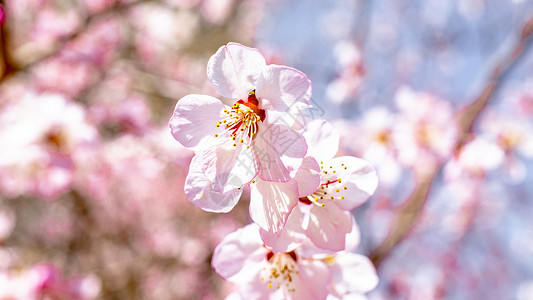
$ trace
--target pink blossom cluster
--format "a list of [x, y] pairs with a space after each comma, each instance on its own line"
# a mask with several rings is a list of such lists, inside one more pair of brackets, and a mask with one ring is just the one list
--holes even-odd
[[212, 264], [217, 273], [237, 286], [230, 299], [340, 299], [348, 295], [364, 298], [363, 294], [377, 286], [377, 277], [373, 266], [366, 257], [350, 253], [357, 245], [360, 233], [350, 211], [365, 202], [377, 189], [377, 177], [373, 168], [367, 161], [351, 156], [335, 157], [338, 150], [339, 135], [330, 123], [320, 120], [315, 120], [295, 131], [299, 113], [310, 106], [311, 83], [305, 74], [293, 68], [281, 65], [267, 65], [259, 50], [234, 43], [221, 46], [209, 60], [207, 68], [208, 78], [222, 97], [233, 99], [230, 107], [217, 98], [204, 95], [187, 95], [178, 101], [169, 124], [173, 137], [185, 147], [195, 152], [185, 184], [185, 191], [191, 203], [209, 212], [227, 212], [233, 209], [245, 191], [249, 191], [249, 213], [253, 223], [227, 236], [216, 248]]

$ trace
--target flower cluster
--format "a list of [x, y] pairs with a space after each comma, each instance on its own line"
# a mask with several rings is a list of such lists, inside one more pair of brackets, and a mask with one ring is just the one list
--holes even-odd
[[287, 66], [269, 65], [258, 50], [235, 43], [230, 43], [222, 47], [208, 60], [207, 77], [221, 96], [232, 99], [230, 105], [225, 105], [220, 99], [205, 95], [187, 95], [178, 101], [169, 123], [172, 134], [184, 147], [194, 151], [195, 155], [191, 162], [185, 185], [185, 191], [190, 202], [204, 210], [212, 212], [227, 212], [233, 209], [245, 191], [249, 191], [251, 224], [227, 236], [216, 248], [212, 264], [219, 275], [239, 286], [230, 298], [257, 299], [335, 299], [350, 296], [364, 298], [363, 294], [378, 285], [375, 269], [366, 257], [350, 253], [358, 245], [359, 231], [350, 211], [365, 202], [377, 189], [377, 177], [374, 168], [364, 160], [349, 156], [335, 157], [339, 147], [339, 135], [331, 124], [323, 120], [314, 120], [303, 126], [298, 121], [303, 110], [310, 108], [311, 82], [302, 72]]

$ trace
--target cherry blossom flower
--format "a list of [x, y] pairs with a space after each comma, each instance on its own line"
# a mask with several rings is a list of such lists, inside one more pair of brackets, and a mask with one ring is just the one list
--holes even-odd
[[444, 169], [445, 179], [449, 181], [460, 180], [467, 178], [483, 178], [487, 172], [495, 169], [501, 165], [504, 157], [504, 152], [494, 143], [489, 141], [485, 138], [478, 136], [463, 146], [458, 153], [450, 160], [449, 160]]
[[341, 147], [347, 154], [357, 156], [369, 161], [375, 167], [380, 180], [380, 186], [391, 187], [395, 185], [400, 179], [402, 169], [400, 164], [397, 160], [397, 152], [392, 134], [396, 119], [393, 113], [383, 106], [376, 106], [367, 110], [363, 116], [358, 121], [343, 121], [334, 123], [341, 136]]
[[505, 178], [509, 183], [519, 183], [523, 181], [526, 175], [526, 165], [522, 162], [521, 157], [528, 158], [533, 158], [533, 129], [529, 119], [499, 112], [491, 111], [487, 111], [483, 116], [481, 124], [482, 135], [488, 139], [495, 142], [504, 152], [503, 167]]
[[339, 253], [317, 252], [318, 249], [310, 249], [298, 248], [288, 252], [276, 253], [262, 243], [259, 233], [259, 227], [254, 224], [250, 224], [228, 235], [215, 249], [212, 264], [217, 273], [227, 280], [237, 285], [237, 290], [227, 298], [230, 299], [326, 299], [326, 297], [341, 297], [348, 294], [362, 294], [374, 288], [377, 283], [377, 277], [374, 268], [368, 259], [360, 255], [345, 252]]
[[415, 167], [426, 168], [425, 164], [440, 161], [450, 156], [454, 146], [457, 135], [457, 127], [455, 122], [452, 108], [450, 104], [429, 94], [413, 92], [409, 87], [402, 87], [396, 94], [395, 102], [399, 110], [393, 133], [394, 142], [398, 150], [398, 160], [405, 165], [409, 167]]
[[8, 271], [0, 272], [0, 299], [74, 299], [79, 300], [92, 299], [96, 299], [101, 289], [101, 282], [96, 276], [92, 275], [77, 278], [63, 279], [61, 271], [54, 266], [49, 264], [37, 264], [30, 268], [19, 272], [12, 272]]
[[[286, 224], [280, 221], [278, 216], [271, 217], [272, 209], [254, 209], [254, 202], [263, 204], [273, 202], [269, 198], [279, 199], [288, 197], [276, 197], [274, 192], [269, 193], [268, 189], [278, 191], [282, 189], [267, 183], [267, 186], [254, 193], [257, 187], [252, 184], [250, 211], [251, 217], [262, 229], [261, 234], [265, 243], [271, 247], [275, 252], [284, 251], [293, 248], [306, 236], [319, 248], [337, 251], [345, 249], [345, 236], [353, 230], [353, 219], [349, 211], [365, 202], [374, 192], [377, 187], [377, 178], [374, 168], [367, 162], [359, 158], [347, 156], [334, 157], [338, 149], [339, 135], [328, 122], [320, 120], [310, 122], [303, 132], [309, 146], [307, 159], [299, 170], [294, 180], [284, 184], [284, 192], [289, 190], [292, 183], [292, 190], [296, 190], [296, 195], [292, 196], [292, 203], [298, 202], [298, 206], [291, 210], [287, 209], [290, 214], [287, 218]], [[315, 168], [312, 163], [315, 159], [319, 161], [319, 168]], [[319, 179], [313, 176], [318, 170], [320, 175]]]
[[207, 70], [208, 78], [222, 96], [238, 100], [230, 108], [214, 97], [203, 95], [188, 95], [179, 100], [169, 124], [174, 138], [184, 146], [196, 152], [202, 166], [202, 171], [213, 184], [214, 190], [223, 193], [250, 183], [255, 176], [266, 181], [285, 182], [293, 178], [308, 148], [301, 134], [290, 128], [294, 121], [294, 112], [310, 105], [311, 83], [303, 73], [290, 67], [274, 65], [266, 65], [264, 57], [257, 50], [234, 43], [229, 43], [218, 50], [209, 60]]
[[332, 275], [332, 280], [330, 288], [330, 293], [327, 298], [328, 300], [343, 299], [363, 300], [367, 299], [364, 294], [374, 289], [378, 283], [378, 279], [375, 268], [369, 259], [365, 256], [344, 251], [333, 255], [328, 255], [324, 260], [328, 266]]
[[0, 189], [8, 195], [18, 195], [24, 193], [30, 193], [49, 198], [53, 198], [68, 188], [72, 182], [76, 162], [98, 142], [96, 129], [85, 119], [85, 113], [82, 107], [57, 94], [40, 94], [27, 93], [19, 102], [13, 102], [6, 106], [0, 117], [0, 143], [4, 146], [0, 147]]

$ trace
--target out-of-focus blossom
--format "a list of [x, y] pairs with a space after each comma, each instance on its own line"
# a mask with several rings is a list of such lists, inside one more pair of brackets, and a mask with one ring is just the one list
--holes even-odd
[[204, 0], [201, 7], [203, 17], [208, 21], [214, 24], [218, 24], [224, 22], [230, 14], [232, 9], [233, 9], [235, 0]]
[[[7, 239], [15, 226], [16, 217], [14, 213], [9, 209], [3, 207], [0, 211], [0, 243], [1, 243]], [[0, 201], [2, 201], [1, 197]], [[1, 270], [1, 265], [0, 268]]]
[[338, 77], [329, 84], [326, 91], [326, 96], [329, 101], [336, 103], [343, 103], [350, 99], [350, 97], [354, 97], [359, 87], [361, 79], [364, 74], [364, 68], [360, 51], [356, 44], [352, 41], [342, 40], [335, 45], [334, 50], [334, 54], [337, 60], [339, 73]]
[[73, 299], [77, 300], [94, 299], [99, 295], [101, 287], [101, 282], [97, 277], [89, 275], [90, 276], [68, 279], [63, 279], [61, 271], [54, 266], [49, 264], [38, 264], [26, 270], [18, 271], [9, 271], [0, 273], [0, 298], [5, 299], [26, 299], [30, 300], [43, 299]]
[[[339, 135], [329, 123], [321, 120], [310, 122], [303, 132], [309, 146], [307, 159], [314, 158], [319, 161], [320, 182], [315, 183], [315, 179], [309, 175], [316, 172], [310, 164], [302, 164], [294, 180], [298, 191], [299, 203], [292, 211], [283, 230], [278, 233], [262, 226], [266, 231], [261, 233], [264, 241], [276, 252], [284, 252], [292, 249], [305, 235], [319, 248], [337, 251], [345, 249], [345, 235], [352, 231], [352, 218], [349, 211], [362, 204], [373, 194], [377, 187], [377, 177], [374, 169], [369, 163], [359, 158], [347, 156], [334, 157], [338, 149]], [[265, 203], [271, 195], [258, 193], [254, 194], [252, 187], [251, 203], [255, 201]]]
[[393, 133], [393, 138], [398, 151], [398, 160], [407, 166], [421, 169], [426, 168], [425, 164], [443, 160], [451, 155], [457, 136], [457, 128], [454, 117], [452, 108], [449, 103], [439, 99], [432, 95], [423, 93], [417, 93], [406, 87], [402, 87], [396, 94], [395, 101], [399, 111]]
[[[286, 253], [274, 253], [269, 248], [265, 247], [259, 235], [259, 227], [254, 224], [250, 224], [227, 236], [216, 248], [212, 262], [213, 266], [219, 275], [237, 285], [235, 293], [230, 295], [228, 299], [325, 299], [328, 294], [339, 297], [350, 294], [357, 295], [367, 292], [375, 287], [377, 283], [377, 277], [374, 269], [369, 260], [364, 257], [349, 253], [332, 254], [328, 253], [318, 253], [308, 257], [301, 248]], [[334, 297], [330, 299], [338, 299]]]
[[445, 177], [448, 180], [457, 180], [461, 178], [483, 178], [487, 171], [493, 170], [500, 166], [504, 157], [504, 152], [495, 144], [481, 137], [476, 137], [461, 148], [459, 153], [454, 156], [447, 164], [445, 167]]
[[402, 168], [397, 159], [397, 152], [392, 134], [396, 123], [395, 114], [390, 111], [384, 106], [376, 106], [366, 111], [362, 118], [357, 121], [341, 121], [333, 123], [339, 130], [341, 138], [341, 148], [350, 155], [358, 156], [368, 161], [376, 168], [380, 181], [380, 185], [387, 187], [392, 187], [399, 181]]
[[32, 31], [32, 41], [36, 43], [42, 43], [46, 46], [55, 42], [59, 38], [69, 34], [76, 30], [81, 20], [75, 11], [70, 9], [62, 10], [55, 9], [49, 6], [45, 6], [39, 13], [38, 15]]
[[0, 150], [0, 185], [4, 193], [11, 195], [19, 195], [25, 193], [30, 193], [49, 198], [53, 198], [70, 187], [77, 159], [85, 152], [90, 150], [97, 142], [97, 133], [94, 127], [85, 119], [85, 112], [81, 106], [68, 100], [63, 96], [52, 94], [36, 94], [28, 92], [23, 98], [6, 106], [0, 117], [0, 138], [2, 146]]
[[533, 158], [533, 127], [530, 119], [518, 117], [514, 115], [505, 115], [491, 111], [487, 111], [484, 116], [480, 129], [485, 137], [490, 140], [495, 142], [503, 151], [505, 155], [503, 162], [503, 169], [507, 180], [512, 183], [519, 183], [523, 181], [526, 175], [526, 168], [524, 164], [521, 160], [521, 157], [528, 158]]
[[267, 66], [263, 57], [257, 50], [233, 43], [220, 48], [208, 61], [208, 77], [217, 90], [222, 96], [239, 100], [231, 107], [226, 106], [219, 100], [210, 96], [200, 95], [189, 95], [179, 100], [169, 124], [173, 135], [182, 145], [196, 152], [202, 165], [202, 170], [216, 192], [225, 192], [249, 184], [256, 175], [262, 180], [286, 182], [293, 177], [301, 163], [307, 149], [304, 137], [289, 127], [294, 123], [294, 113], [309, 105], [311, 90], [311, 83], [304, 74], [292, 68], [274, 65]]

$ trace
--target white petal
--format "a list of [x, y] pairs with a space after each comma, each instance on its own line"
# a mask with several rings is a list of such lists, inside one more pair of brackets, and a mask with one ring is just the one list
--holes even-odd
[[290, 212], [291, 212], [298, 202], [297, 183], [293, 180], [286, 182], [268, 182], [260, 179], [256, 179], [256, 183], [251, 185], [250, 204], [250, 215], [253, 221], [265, 230], [273, 233], [277, 233], [284, 227]]
[[263, 241], [267, 247], [271, 248], [274, 253], [290, 252], [298, 247], [301, 243], [307, 239], [305, 231], [302, 227], [303, 219], [304, 217], [298, 205], [293, 208], [283, 229], [277, 233], [273, 233], [260, 229], [260, 234]]
[[[284, 123], [291, 127], [301, 110], [309, 107], [311, 95], [311, 83], [305, 74], [293, 68], [285, 66], [269, 65], [263, 69], [261, 74], [258, 79], [256, 89], [256, 95], [260, 100], [263, 108], [267, 109], [269, 112], [268, 118], [270, 123]], [[273, 120], [279, 118], [280, 120]]]
[[213, 183], [209, 181], [202, 171], [202, 164], [199, 156], [195, 156], [192, 160], [189, 168], [189, 172], [186, 179], [184, 192], [188, 195], [189, 201], [196, 206], [206, 211], [213, 212], [230, 212], [240, 199], [242, 193], [242, 189], [233, 189], [225, 193], [215, 192], [213, 189]]
[[321, 183], [320, 167], [318, 163], [314, 158], [310, 157], [305, 157], [302, 162], [302, 164], [296, 174], [294, 179], [298, 182], [298, 189], [299, 197], [304, 197], [313, 193], [320, 187]]
[[220, 47], [216, 53], [209, 59], [207, 70], [208, 78], [222, 96], [229, 98], [246, 100], [249, 92], [255, 89], [258, 78], [266, 64], [265, 59], [257, 49], [246, 47], [237, 43], [228, 43], [227, 45]]
[[296, 279], [294, 283], [294, 287], [295, 291], [287, 295], [293, 299], [298, 299], [321, 300], [326, 298], [331, 278], [331, 274], [326, 265], [322, 261], [299, 259], [297, 264], [299, 271], [299, 276], [296, 276]]
[[198, 153], [199, 158], [202, 162], [202, 170], [206, 176], [213, 184], [213, 190], [217, 192], [226, 192], [233, 189], [242, 187], [250, 182], [256, 176], [258, 167], [257, 163], [251, 148], [247, 149], [246, 145], [237, 142], [233, 147], [233, 141], [228, 139], [227, 141]]
[[318, 248], [336, 251], [340, 251], [345, 249], [346, 239], [346, 234], [352, 230], [352, 219], [350, 213], [340, 209], [335, 205], [331, 204], [327, 204], [322, 207], [315, 205], [311, 208], [309, 221], [309, 225], [307, 229], [307, 235], [310, 239]]
[[203, 95], [187, 95], [179, 100], [176, 105], [173, 115], [170, 120], [169, 124], [173, 137], [185, 147], [195, 151], [200, 151], [209, 147], [215, 142], [215, 138], [214, 134], [219, 131], [215, 124], [224, 117], [223, 110], [226, 108], [222, 102], [214, 97]]
[[330, 266], [335, 286], [335, 290], [341, 294], [345, 294], [357, 292], [361, 293], [365, 293], [375, 288], [379, 282], [374, 266], [368, 258], [362, 255], [351, 253], [343, 253], [335, 256], [335, 264]]
[[301, 132], [304, 136], [308, 145], [308, 150], [307, 155], [314, 157], [318, 161], [327, 161], [333, 158], [338, 151], [340, 136], [338, 131], [328, 122], [324, 120], [313, 120], [307, 124], [306, 128]]
[[265, 124], [265, 126], [261, 126], [254, 141], [254, 150], [260, 162], [260, 168], [259, 177], [264, 180], [269, 181], [274, 181], [285, 182], [293, 178], [300, 167], [303, 159], [307, 151], [307, 145], [302, 135], [296, 131], [282, 124]]
[[262, 246], [262, 242], [258, 233], [258, 227], [254, 224], [250, 224], [226, 236], [219, 245], [215, 248], [212, 260], [212, 265], [216, 272], [222, 277], [233, 282], [247, 281], [247, 277], [246, 273], [261, 266], [264, 262], [268, 250]]
[[355, 157], [347, 156], [334, 158], [328, 162], [324, 162], [323, 167], [329, 173], [323, 175], [323, 180], [328, 179], [332, 181], [340, 178], [342, 182], [329, 185], [328, 194], [336, 199], [330, 200], [344, 210], [350, 210], [364, 203], [376, 190], [378, 183], [378, 179], [375, 170], [371, 164], [364, 160]]

